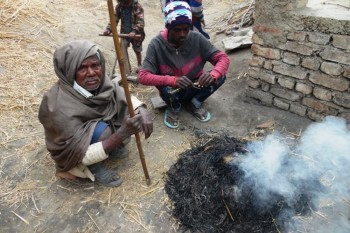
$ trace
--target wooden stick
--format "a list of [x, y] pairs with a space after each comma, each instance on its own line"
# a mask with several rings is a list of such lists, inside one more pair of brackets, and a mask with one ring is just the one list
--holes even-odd
[[[118, 34], [118, 37], [123, 38], [132, 38], [134, 37], [129, 37], [129, 35], [127, 34]], [[108, 35], [100, 34], [98, 35], [100, 36], [113, 37], [113, 34]], [[137, 34], [133, 36], [136, 38], [140, 38], [142, 36]]]
[[25, 223], [29, 225], [31, 224], [25, 219], [13, 211], [11, 211], [12, 213]]
[[[124, 59], [121, 51], [120, 42], [119, 43], [117, 28], [115, 19], [113, 3], [112, 0], [107, 0], [110, 20], [114, 43], [120, 69], [121, 76], [126, 98], [129, 111], [130, 117], [133, 117], [135, 115], [128, 86], [128, 83], [127, 78], [125, 72]], [[137, 146], [143, 170], [146, 180], [147, 185], [150, 185], [150, 179], [147, 168], [141, 142], [140, 137], [138, 133], [137, 134], [136, 132], [135, 137], [137, 144]]]
[[100, 231], [100, 229], [96, 222], [95, 221], [92, 217], [88, 212], [87, 210], [86, 212], [87, 214], [90, 218], [99, 231]]

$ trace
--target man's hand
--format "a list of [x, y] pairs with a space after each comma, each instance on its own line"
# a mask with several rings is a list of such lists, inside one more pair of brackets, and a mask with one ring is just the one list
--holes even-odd
[[181, 76], [183, 77], [178, 77], [176, 81], [176, 87], [186, 89], [184, 88], [192, 87], [193, 85], [192, 81], [188, 78], [185, 76]]
[[120, 128], [117, 130], [116, 134], [118, 135], [124, 140], [131, 136], [132, 135], [138, 133], [142, 131], [142, 116], [139, 114], [134, 115], [136, 116], [130, 117], [129, 115], [125, 117]]
[[134, 38], [136, 34], [134, 33], [136, 32], [131, 32], [128, 34], [129, 38]]
[[152, 134], [153, 130], [153, 121], [150, 114], [149, 113], [145, 107], [141, 106], [139, 107], [138, 107], [135, 113], [141, 115], [142, 119], [142, 128], [145, 135], [145, 139], [146, 139]]
[[216, 81], [210, 74], [209, 72], [206, 72], [204, 73], [199, 77], [198, 82], [198, 86], [201, 87], [206, 87], [212, 84]]
[[103, 35], [108, 36], [112, 34], [112, 31], [110, 29], [106, 29], [103, 33]]

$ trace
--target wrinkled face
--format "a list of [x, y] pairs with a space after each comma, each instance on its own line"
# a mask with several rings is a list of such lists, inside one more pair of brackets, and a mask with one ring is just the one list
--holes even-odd
[[96, 56], [92, 56], [90, 57], [89, 57], [84, 60], [79, 68], [76, 73], [76, 81], [80, 86], [89, 91], [93, 91], [98, 89], [103, 79], [103, 74], [102, 67], [99, 60]]
[[185, 23], [183, 24], [179, 24], [175, 26], [168, 31], [168, 41], [176, 47], [180, 47], [186, 39], [188, 34], [190, 30], [190, 25]]

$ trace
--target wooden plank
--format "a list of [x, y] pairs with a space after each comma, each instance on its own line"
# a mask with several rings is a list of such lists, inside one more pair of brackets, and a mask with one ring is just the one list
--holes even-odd
[[135, 83], [138, 83], [138, 77], [137, 76], [129, 75], [127, 76], [127, 80]]
[[154, 109], [157, 109], [162, 108], [167, 106], [166, 104], [161, 97], [154, 97], [150, 99], [152, 100], [151, 101]]

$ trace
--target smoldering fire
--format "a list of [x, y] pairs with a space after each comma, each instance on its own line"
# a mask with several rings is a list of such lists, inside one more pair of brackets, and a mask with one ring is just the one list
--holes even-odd
[[306, 232], [320, 233], [327, 232], [341, 233], [350, 232], [350, 193], [349, 189], [350, 167], [350, 133], [345, 120], [335, 117], [327, 117], [323, 122], [311, 124], [299, 139], [297, 144], [291, 144], [279, 134], [268, 135], [264, 141], [245, 142], [224, 135], [208, 140], [207, 144], [195, 147], [181, 154], [179, 160], [169, 169], [165, 188], [173, 204], [172, 214], [180, 221], [181, 226], [194, 232]]

